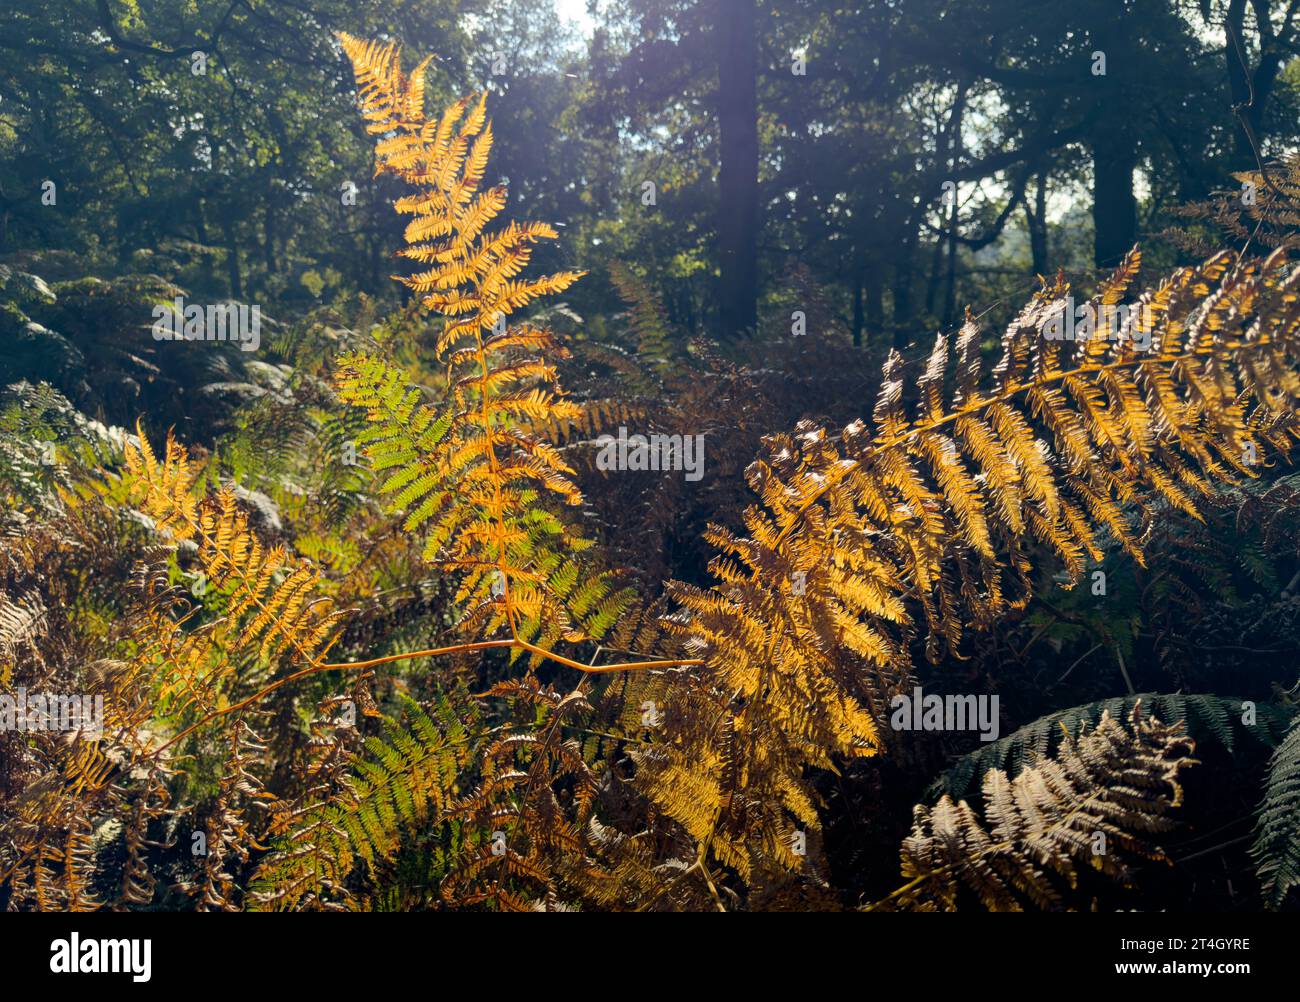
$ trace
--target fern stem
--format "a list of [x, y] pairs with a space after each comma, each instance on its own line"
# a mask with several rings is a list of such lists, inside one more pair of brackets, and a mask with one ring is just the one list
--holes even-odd
[[604, 665], [587, 665], [567, 658], [523, 640], [509, 642], [541, 657], [590, 674], [596, 674], [634, 670], [703, 665], [704, 659], [683, 659], [651, 660], [627, 663]]
[[337, 670], [341, 671], [358, 670], [409, 659], [432, 657], [477, 650], [512, 647], [516, 641], [503, 639], [460, 644], [446, 647], [399, 653], [362, 661], [323, 664], [288, 677], [282, 681], [287, 681], [313, 671]]
[[237, 703], [212, 712], [183, 730], [152, 753], [156, 756], [215, 718], [244, 709], [287, 684], [320, 672], [360, 670], [397, 661], [440, 656], [471, 651], [504, 648], [521, 648], [544, 658], [590, 674], [599, 674], [623, 671], [703, 665], [703, 659], [657, 660], [596, 666], [582, 664], [522, 640], [512, 639], [502, 639], [467, 643], [390, 655], [358, 662], [332, 663], [315, 663], [276, 681]]

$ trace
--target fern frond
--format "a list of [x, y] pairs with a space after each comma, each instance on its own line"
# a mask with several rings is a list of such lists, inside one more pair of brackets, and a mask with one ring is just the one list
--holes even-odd
[[1144, 693], [1096, 701], [1049, 714], [961, 758], [926, 790], [927, 800], [944, 795], [958, 799], [980, 784], [987, 771], [1000, 768], [1013, 780], [1022, 770], [1051, 755], [1065, 734], [1077, 736], [1085, 729], [1096, 724], [1104, 712], [1116, 719], [1126, 718], [1140, 701], [1144, 709], [1170, 724], [1180, 724], [1189, 738], [1199, 742], [1212, 741], [1222, 746], [1230, 753], [1236, 753], [1238, 736], [1245, 735], [1258, 742], [1258, 749], [1276, 749], [1286, 734], [1292, 716], [1286, 708], [1274, 703], [1249, 701], [1210, 694], [1168, 694]]
[[[1075, 581], [1109, 536], [1139, 562], [1150, 523], [1164, 504], [1193, 512], [1212, 482], [1255, 476], [1267, 452], [1286, 456], [1300, 434], [1295, 405], [1300, 398], [1299, 269], [1284, 253], [1235, 265], [1230, 253], [1181, 270], [1141, 297], [1133, 326], [1113, 333], [1105, 309], [1118, 303], [1138, 274], [1135, 251], [1088, 304], [1111, 337], [1065, 343], [1047, 338], [1069, 292], [1061, 280], [1037, 294], [1004, 333], [1001, 360], [986, 373], [980, 354], [981, 330], [970, 315], [954, 342], [940, 335], [925, 363], [915, 410], [905, 405], [903, 359], [890, 356], [871, 422], [852, 422], [835, 438], [809, 421], [767, 440], [765, 453], [746, 473], [761, 503], [744, 511], [745, 537], [715, 528], [707, 537], [719, 550], [710, 567], [718, 581], [710, 590], [674, 583], [670, 593], [684, 606], [686, 649], [707, 661], [698, 692], [739, 727], [748, 758], [736, 772], [743, 784], [800, 789], [802, 768], [877, 750], [886, 696], [906, 686], [911, 671], [910, 644], [923, 621], [931, 661], [945, 651], [959, 659], [965, 624], [982, 628], [1025, 605], [1031, 593], [1031, 545], [1060, 560]], [[717, 731], [684, 724], [667, 753], [684, 767], [717, 760]], [[725, 818], [744, 791], [723, 787], [711, 808]], [[701, 807], [669, 792], [667, 810], [684, 821]], [[781, 824], [749, 833], [756, 843], [774, 843]]]
[[317, 767], [305, 801], [286, 810], [276, 826], [280, 832], [270, 854], [260, 863], [250, 886], [250, 900], [255, 910], [297, 911], [305, 907], [336, 910], [356, 904], [348, 883], [362, 864], [367, 879], [381, 878], [407, 839], [429, 822], [440, 822], [450, 806], [461, 769], [474, 751], [474, 722], [460, 719], [445, 698], [435, 702], [431, 715], [413, 700], [404, 698], [404, 720], [385, 718], [383, 736], [366, 739], [363, 749], [345, 761], [336, 758], [344, 746], [336, 740], [324, 743], [330, 759], [321, 766], [335, 766], [333, 778], [328, 768]]
[[341, 615], [332, 610], [330, 599], [318, 596], [320, 573], [308, 565], [293, 562], [284, 547], [266, 547], [250, 529], [248, 518], [228, 488], [199, 499], [194, 491], [200, 474], [184, 448], [169, 435], [164, 456], [158, 459], [140, 428], [140, 448], [128, 447], [125, 461], [142, 509], [178, 542], [192, 541], [197, 545], [199, 565], [212, 585], [229, 591], [227, 618], [239, 645], [254, 650], [261, 659], [269, 662], [287, 654], [292, 662], [318, 664], [335, 639], [335, 626]]
[[1133, 872], [1126, 856], [1168, 863], [1163, 851], [1147, 842], [1144, 836], [1174, 827], [1166, 812], [1182, 803], [1181, 772], [1192, 764], [1193, 743], [1177, 727], [1143, 716], [1139, 703], [1129, 717], [1127, 730], [1105, 711], [1095, 729], [1064, 737], [1058, 753], [1021, 772], [1014, 780], [997, 768], [984, 774], [983, 788], [985, 822], [965, 800], [955, 802], [946, 795], [933, 807], [915, 806], [913, 832], [902, 843], [902, 876], [910, 882], [871, 908], [954, 911], [964, 891], [989, 910], [1062, 909], [1062, 884], [1072, 890], [1077, 887], [1080, 869], [1090, 868], [1127, 887], [1132, 885]]
[[1277, 747], [1270, 762], [1256, 828], [1256, 840], [1251, 850], [1261, 882], [1266, 902], [1273, 908], [1281, 907], [1293, 890], [1300, 885], [1300, 724], [1292, 726], [1285, 738]]
[[1208, 200], [1175, 207], [1173, 213], [1191, 222], [1191, 227], [1173, 227], [1163, 234], [1179, 246], [1195, 253], [1203, 253], [1206, 236], [1216, 245], [1230, 241], [1242, 247], [1252, 244], [1271, 250], [1293, 241], [1300, 228], [1300, 155], [1292, 153], [1265, 165], [1263, 170], [1238, 171], [1231, 176], [1240, 184], [1237, 188], [1215, 193]]
[[633, 338], [637, 354], [660, 373], [671, 368], [680, 361], [680, 350], [667, 319], [662, 301], [650, 288], [647, 282], [634, 272], [625, 263], [615, 260], [609, 266], [610, 279], [627, 308], [628, 333]]
[[484, 93], [455, 103], [436, 121], [424, 118], [423, 91], [402, 74], [395, 48], [339, 36], [355, 68], [362, 106], [372, 131], [385, 133], [376, 150], [377, 170], [401, 177], [414, 191], [394, 204], [399, 213], [412, 216], [401, 253], [427, 269], [402, 279], [444, 323], [434, 346], [447, 371], [450, 393], [445, 414], [436, 414], [383, 363], [354, 354], [343, 357], [336, 384], [345, 402], [363, 407], [375, 428], [363, 441], [374, 468], [387, 473], [379, 491], [388, 496], [391, 509], [405, 513], [404, 529], [426, 531], [425, 559], [461, 576], [456, 600], [466, 608], [459, 627], [485, 636], [507, 630], [520, 651], [529, 648], [534, 664], [558, 642], [591, 639], [608, 631], [631, 602], [616, 598], [599, 575], [577, 588], [555, 588], [550, 576], [590, 543], [546, 510], [547, 502], [575, 508], [584, 502], [572, 469], [546, 433], [592, 422], [592, 413], [568, 399], [556, 384], [555, 362], [567, 355], [548, 328], [508, 318], [537, 298], [559, 294], [581, 276], [576, 272], [560, 272], [535, 278], [522, 277], [537, 242], [556, 238], [554, 227], [535, 221], [491, 227], [506, 202], [502, 189], [481, 190], [493, 142]]
[[[1191, 510], [1212, 481], [1257, 475], [1249, 456], [1262, 463], [1267, 449], [1286, 456], [1300, 432], [1296, 412], [1300, 270], [1280, 254], [1230, 270], [1230, 254], [1178, 272], [1139, 302], [1149, 308], [1151, 351], [1137, 352], [1132, 337], [1075, 343], [1075, 367], [1062, 367], [1061, 344], [1043, 337], [1067, 290], [1063, 284], [1038, 294], [1008, 329], [990, 384], [981, 379], [978, 324], [970, 318], [957, 338], [952, 404], [943, 402], [952, 345], [940, 336], [920, 381], [921, 400], [915, 417], [904, 411], [902, 359], [895, 354], [887, 364], [871, 432], [861, 420], [846, 427], [836, 442], [811, 423], [769, 440], [767, 452], [746, 474], [764, 506], [745, 512], [748, 539], [719, 538], [717, 602], [739, 589], [771, 596], [788, 592], [792, 574], [807, 571], [807, 606], [821, 606], [817, 619], [840, 624], [828, 648], [850, 648], [897, 678], [908, 668], [901, 646], [911, 629], [912, 613], [897, 600], [906, 594], [919, 604], [929, 629], [928, 652], [937, 659], [941, 645], [958, 657], [964, 605], [981, 625], [1022, 606], [1029, 594], [1027, 544], [1035, 541], [1057, 556], [1077, 580], [1084, 554], [1097, 555], [1104, 531], [1141, 562], [1141, 541], [1160, 503]], [[1114, 302], [1136, 273], [1135, 252], [1091, 304], [1097, 310]], [[797, 617], [774, 617], [766, 625], [800, 642]], [[713, 646], [743, 646], [745, 626], [738, 620], [728, 641]], [[961, 576], [960, 598], [947, 576], [953, 569]], [[844, 588], [845, 573], [852, 573], [862, 587]], [[730, 558], [739, 557], [744, 569], [728, 571]], [[756, 597], [743, 604], [762, 610]]]
[[19, 649], [33, 644], [46, 628], [46, 610], [38, 594], [34, 590], [11, 596], [0, 595], [0, 685], [8, 685]]

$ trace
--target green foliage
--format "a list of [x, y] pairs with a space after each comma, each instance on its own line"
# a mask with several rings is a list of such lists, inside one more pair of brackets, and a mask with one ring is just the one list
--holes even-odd
[[405, 374], [380, 359], [352, 352], [339, 357], [337, 383], [340, 399], [347, 404], [364, 410], [367, 422], [354, 441], [356, 449], [364, 451], [374, 473], [387, 473], [377, 490], [389, 498], [389, 510], [407, 513], [402, 528], [412, 532], [426, 523], [445, 504], [453, 484], [446, 471], [431, 461], [451, 426], [452, 414], [441, 414], [426, 402], [420, 390], [408, 385]]
[[1252, 853], [1256, 861], [1266, 901], [1273, 907], [1281, 907], [1300, 882], [1300, 764], [1300, 724], [1292, 727], [1275, 751], [1269, 765]]
[[317, 770], [305, 802], [285, 811], [275, 824], [282, 833], [257, 871], [248, 890], [256, 910], [332, 909], [357, 903], [347, 881], [355, 868], [364, 866], [367, 885], [383, 887], [404, 845], [426, 828], [441, 829], [463, 766], [474, 754], [478, 724], [472, 714], [463, 720], [448, 699], [435, 700], [427, 710], [410, 698], [402, 699], [402, 718], [384, 718], [382, 736], [368, 737], [343, 776], [329, 776]]

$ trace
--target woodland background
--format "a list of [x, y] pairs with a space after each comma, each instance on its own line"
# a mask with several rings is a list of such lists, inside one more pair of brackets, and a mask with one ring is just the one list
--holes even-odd
[[[594, 273], [567, 297], [590, 328], [620, 307], [603, 271], [612, 258], [628, 258], [662, 294], [669, 317], [686, 334], [731, 338], [782, 311], [792, 268], [805, 267], [825, 295], [828, 322], [860, 344], [908, 344], [935, 327], [951, 327], [966, 304], [1020, 303], [1035, 274], [1114, 268], [1135, 241], [1168, 227], [1168, 210], [1230, 185], [1229, 176], [1289, 147], [1297, 136], [1297, 19], [1287, 2], [1106, 0], [1059, 6], [1035, 0], [870, 3], [602, 2], [582, 33], [547, 0], [501, 3], [86, 3], [28, 4], [18, 0], [0, 44], [3, 125], [0, 244], [8, 254], [40, 251], [48, 279], [153, 272], [179, 281], [195, 296], [245, 296], [283, 314], [362, 293], [386, 298], [400, 222], [388, 208], [393, 191], [371, 182], [371, 151], [354, 112], [351, 80], [329, 37], [333, 29], [401, 38], [410, 52], [434, 53], [430, 89], [440, 103], [481, 86], [490, 90], [498, 138], [494, 171], [510, 181], [510, 213], [564, 223], [563, 262]], [[56, 208], [32, 197], [47, 178], [60, 184]], [[355, 207], [342, 206], [339, 187], [350, 180], [361, 188]], [[658, 186], [654, 209], [640, 204], [645, 180]], [[207, 75], [191, 73], [195, 50], [208, 54]], [[944, 205], [942, 184], [959, 181], [956, 204]], [[1094, 51], [1106, 52], [1106, 75], [1092, 74]]]
[[[84, 469], [119, 468], [125, 433], [142, 415], [157, 444], [169, 428], [224, 482], [235, 481], [256, 527], [340, 577], [374, 564], [366, 585], [338, 584], [334, 597], [367, 610], [349, 625], [343, 647], [381, 655], [435, 638], [451, 617], [449, 587], [368, 520], [364, 485], [330, 458], [357, 430], [329, 414], [320, 377], [328, 351], [420, 329], [403, 276], [399, 180], [373, 174], [374, 154], [334, 32], [401, 41], [408, 65], [427, 53], [430, 108], [485, 88], [496, 141], [488, 176], [510, 192], [503, 219], [549, 220], [561, 229], [534, 253], [537, 270], [588, 273], [540, 314], [576, 351], [564, 387], [617, 424], [642, 420], [708, 441], [704, 483], [601, 479], [585, 460], [580, 470], [593, 532], [643, 595], [658, 600], [664, 580], [708, 583], [708, 523], [737, 527], [751, 496], [742, 475], [766, 436], [807, 418], [837, 426], [872, 412], [887, 352], [923, 361], [937, 332], [956, 332], [969, 305], [994, 333], [1053, 275], [1088, 293], [1141, 242], [1143, 279], [1225, 247], [1263, 249], [1278, 233], [1254, 230], [1221, 209], [1246, 173], [1293, 153], [1300, 133], [1300, 4], [1291, 0], [883, 0], [858, 4], [743, 0], [607, 0], [570, 19], [549, 0], [480, 3], [433, 0], [8, 0], [0, 46], [0, 479], [13, 512], [39, 522]], [[1022, 613], [972, 639], [964, 657], [917, 669], [928, 691], [1000, 693], [1003, 736], [1034, 722], [1043, 748], [1057, 711], [1136, 693], [1226, 694], [1267, 704], [1265, 733], [1246, 736], [1212, 700], [1176, 710], [1211, 729], [1166, 867], [1142, 873], [1143, 907], [1249, 908], [1261, 902], [1252, 849], [1262, 771], [1285, 731], [1300, 652], [1296, 486], [1281, 474], [1226, 499], [1206, 527], [1170, 511], [1148, 541], [1157, 554], [1142, 568], [1117, 549], [1106, 552], [1107, 596], [1042, 587]], [[898, 886], [897, 849], [932, 781], [976, 746], [968, 735], [924, 735], [882, 759], [821, 773], [812, 783], [823, 800], [817, 881], [724, 893], [753, 907], [845, 907], [880, 898]], [[147, 820], [164, 880], [132, 887], [132, 854], [101, 870], [99, 898], [160, 907], [240, 907], [265, 845], [250, 849], [230, 771], [216, 767], [204, 780], [170, 792], [194, 825], [244, 847], [194, 873], [172, 821]], [[190, 302], [237, 300], [262, 306], [264, 350], [175, 351], [148, 338], [149, 304], [183, 293]], [[92, 660], [120, 610], [107, 582], [125, 580], [147, 543], [137, 538], [111, 552], [82, 551], [67, 569], [64, 641]], [[446, 868], [421, 845], [366, 895], [366, 907], [434, 907], [447, 903]], [[258, 728], [274, 749], [253, 772], [284, 799], [308, 755], [307, 729], [286, 700]], [[434, 687], [425, 664], [352, 694], [379, 716]], [[11, 754], [0, 767], [9, 799], [28, 788], [32, 765]], [[472, 689], [506, 674], [498, 664], [483, 677], [457, 667]], [[59, 442], [62, 466], [40, 463], [44, 441]], [[7, 907], [33, 906], [22, 888], [4, 890]], [[636, 364], [601, 350], [641, 345]], [[805, 314], [807, 335], [791, 336], [792, 312]], [[312, 415], [311, 440], [287, 416]], [[53, 180], [58, 201], [43, 205], [42, 184]], [[1264, 897], [1286, 906], [1287, 886]]]

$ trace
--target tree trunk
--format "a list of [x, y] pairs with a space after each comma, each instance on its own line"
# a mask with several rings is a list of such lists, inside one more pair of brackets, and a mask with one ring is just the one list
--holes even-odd
[[901, 349], [909, 343], [912, 333], [914, 268], [919, 221], [917, 213], [921, 210], [917, 209], [907, 216], [903, 224], [903, 237], [893, 264], [893, 311], [892, 315], [893, 341], [895, 347]]
[[[952, 325], [955, 316], [956, 300], [956, 271], [958, 248], [959, 201], [958, 192], [953, 189], [947, 229], [947, 255], [942, 326], [946, 329]], [[962, 131], [966, 96], [966, 89], [964, 84], [959, 88], [952, 116], [949, 141], [951, 171], [956, 175], [964, 152]]]
[[207, 204], [206, 199], [200, 191], [194, 195], [194, 222], [196, 241], [204, 248], [201, 258], [202, 283], [205, 289], [215, 289], [218, 285], [216, 270], [217, 264], [215, 254], [211, 253], [212, 247], [210, 240], [206, 217]]
[[1093, 78], [1092, 85], [1096, 102], [1088, 143], [1092, 158], [1093, 184], [1094, 263], [1100, 269], [1113, 269], [1131, 249], [1137, 238], [1137, 205], [1133, 187], [1133, 175], [1137, 162], [1136, 125], [1126, 103], [1142, 85], [1137, 70], [1144, 56], [1131, 27], [1118, 20], [1099, 23], [1092, 38], [1095, 48], [1106, 55], [1106, 73]]
[[1094, 239], [1094, 261], [1098, 268], [1115, 268], [1136, 242], [1137, 226], [1137, 205], [1133, 187], [1133, 174], [1137, 160], [1134, 140], [1128, 132], [1112, 125], [1100, 125], [1092, 139], [1094, 178], [1093, 205]]
[[1047, 171], [1041, 171], [1037, 174], [1034, 207], [1030, 210], [1028, 203], [1024, 203], [1032, 257], [1032, 273], [1046, 277], [1049, 269], [1046, 211], [1047, 179]]
[[[945, 241], [944, 234], [936, 233], [934, 243], [931, 251], [925, 289], [925, 313], [930, 316], [934, 316], [936, 308]], [[942, 222], [942, 213], [939, 220]]]
[[718, 42], [720, 150], [719, 191], [719, 253], [721, 277], [719, 316], [721, 336], [727, 340], [756, 330], [758, 211], [758, 150], [756, 80], [756, 37], [754, 0], [716, 0], [716, 29]]
[[264, 262], [268, 279], [277, 272], [277, 260], [275, 251], [276, 233], [276, 222], [274, 206], [268, 197], [264, 210], [264, 239], [263, 252]]

